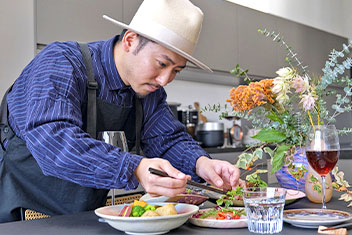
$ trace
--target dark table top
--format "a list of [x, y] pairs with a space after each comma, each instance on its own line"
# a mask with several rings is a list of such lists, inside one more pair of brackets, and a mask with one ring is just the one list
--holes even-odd
[[[106, 223], [98, 222], [98, 218], [93, 211], [89, 211], [70, 215], [56, 216], [51, 218], [28, 221], [5, 223], [0, 224], [0, 234], [5, 234], [9, 235], [16, 234], [36, 235], [40, 234], [61, 235], [63, 234], [68, 235], [72, 234], [73, 235], [82, 234], [86, 235], [107, 234], [125, 234], [111, 227]], [[246, 228], [234, 229], [201, 228], [186, 222], [184, 225], [167, 233], [170, 234], [193, 234], [212, 235], [216, 233], [223, 235], [251, 234]], [[317, 229], [307, 229], [295, 227], [288, 224], [284, 223], [284, 227], [281, 233], [282, 234], [292, 235], [317, 234]], [[336, 191], [331, 201], [326, 206], [331, 209], [336, 209], [346, 211], [352, 213], [352, 209], [347, 207], [347, 203], [343, 201], [339, 201], [338, 198], [339, 194]], [[316, 204], [309, 202], [307, 198], [304, 198], [294, 203], [286, 206], [285, 209], [312, 208], [321, 208], [321, 204]], [[211, 202], [207, 202], [204, 206], [212, 206]]]

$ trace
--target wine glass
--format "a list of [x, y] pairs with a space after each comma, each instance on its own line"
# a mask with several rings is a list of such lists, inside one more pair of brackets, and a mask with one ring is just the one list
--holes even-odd
[[[128, 146], [126, 137], [124, 131], [102, 131], [104, 132], [99, 132], [98, 135], [97, 139], [109, 144], [119, 147], [123, 152], [128, 152]], [[112, 199], [112, 205], [115, 205], [115, 189], [111, 189]]]
[[334, 125], [314, 125], [311, 129], [308, 134], [306, 149], [306, 155], [309, 163], [312, 168], [321, 176], [322, 180], [322, 208], [326, 210], [325, 199], [325, 177], [335, 166], [338, 160], [340, 147], [339, 142], [337, 131]]

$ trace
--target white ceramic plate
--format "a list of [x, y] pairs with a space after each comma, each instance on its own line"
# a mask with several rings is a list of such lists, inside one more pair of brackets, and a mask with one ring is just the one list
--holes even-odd
[[[199, 210], [198, 206], [187, 204], [183, 204], [179, 203], [174, 205], [178, 213], [177, 215], [164, 216], [152, 217], [125, 217], [117, 216], [122, 209], [126, 205], [119, 205], [102, 207], [95, 210], [95, 214], [100, 217], [111, 226], [118, 230], [123, 231], [128, 234], [134, 234], [138, 235], [143, 234], [150, 235], [159, 234], [163, 234], [184, 224], [188, 219], [188, 218]], [[170, 203], [151, 203], [149, 204], [162, 206]]]
[[346, 212], [337, 210], [323, 209], [293, 209], [289, 210], [285, 210], [283, 214], [283, 218], [284, 222], [289, 223], [294, 226], [298, 227], [307, 228], [318, 228], [319, 225], [328, 226], [339, 224], [352, 219], [351, 213]]
[[[210, 219], [206, 219], [194, 218], [192, 217], [188, 220], [193, 224], [201, 227], [220, 228], [240, 228], [247, 227], [247, 217], [242, 215], [240, 219], [234, 220], [222, 220]], [[236, 209], [243, 209], [243, 207], [233, 207]], [[205, 211], [210, 209], [202, 209], [198, 211]]]

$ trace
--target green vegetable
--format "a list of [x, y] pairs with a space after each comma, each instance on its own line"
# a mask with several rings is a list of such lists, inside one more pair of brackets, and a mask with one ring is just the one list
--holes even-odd
[[138, 217], [142, 216], [142, 215], [145, 211], [145, 210], [143, 207], [139, 206], [134, 206], [132, 209], [132, 214], [131, 212], [132, 217]]
[[145, 211], [152, 210], [150, 211], [154, 211], [157, 209], [152, 205], [149, 204], [145, 206], [144, 209]]

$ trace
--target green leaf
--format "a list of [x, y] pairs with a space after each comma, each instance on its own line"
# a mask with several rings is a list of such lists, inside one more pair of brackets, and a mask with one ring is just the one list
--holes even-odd
[[273, 121], [278, 122], [282, 124], [284, 123], [277, 115], [276, 113], [272, 112], [272, 113], [267, 115], [266, 117], [272, 120]]
[[286, 139], [286, 135], [283, 133], [279, 131], [267, 129], [262, 129], [257, 135], [250, 137], [256, 139], [257, 139], [263, 142], [270, 143], [278, 143], [283, 141]]
[[273, 157], [274, 151], [269, 147], [264, 147], [264, 152], [269, 154], [272, 159]]
[[278, 170], [281, 169], [284, 164], [284, 162], [285, 152], [293, 146], [291, 145], [287, 145], [283, 144], [283, 145], [278, 146], [273, 157], [272, 166], [272, 173], [274, 173]]

